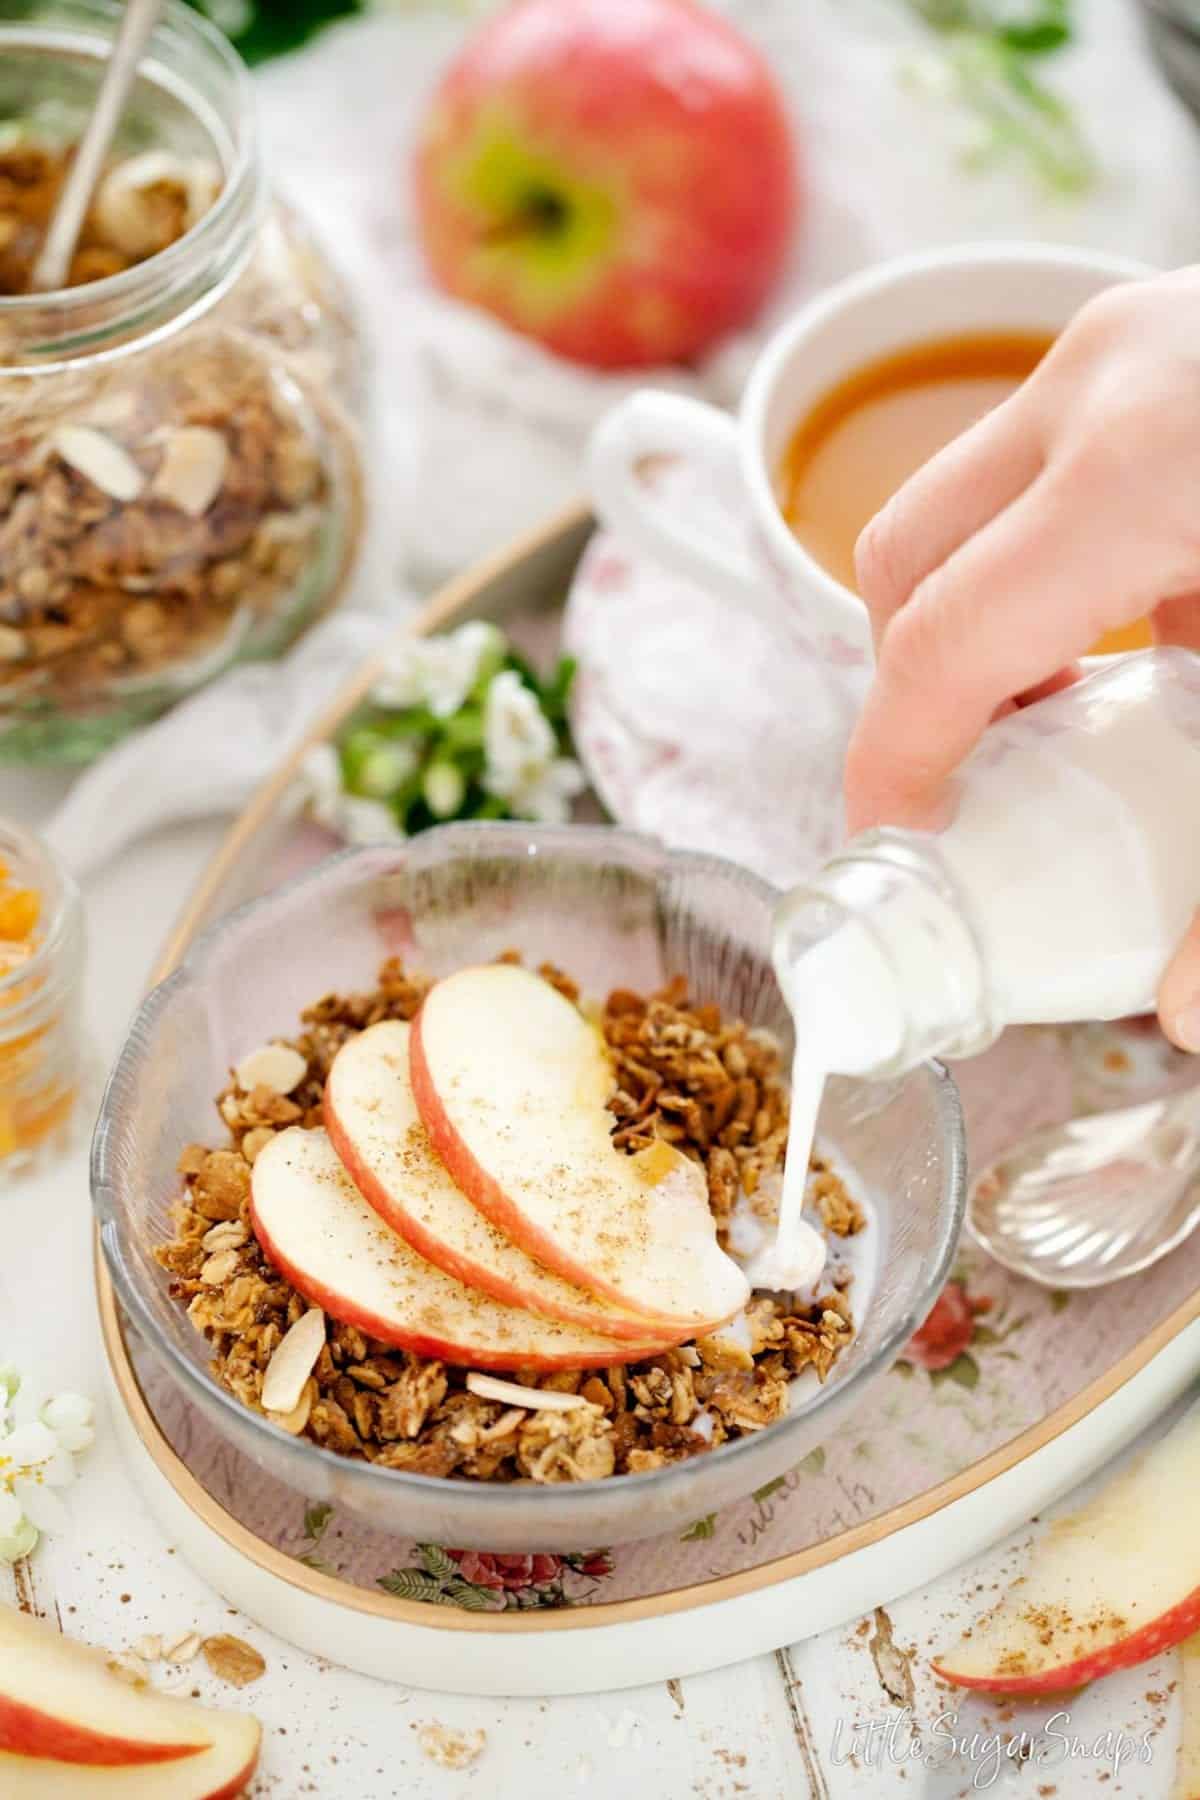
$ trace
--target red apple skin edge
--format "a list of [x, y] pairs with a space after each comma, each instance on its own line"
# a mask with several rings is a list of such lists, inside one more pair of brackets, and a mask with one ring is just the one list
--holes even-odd
[[0, 1694], [0, 1751], [32, 1758], [97, 1767], [113, 1767], [164, 1763], [184, 1759], [210, 1749], [210, 1742], [191, 1744], [158, 1744], [108, 1735], [49, 1714]]
[[257, 1748], [253, 1755], [244, 1768], [220, 1788], [205, 1796], [203, 1800], [239, 1800], [253, 1777], [259, 1760], [259, 1752]]
[[1121, 1641], [1069, 1664], [1028, 1675], [1002, 1675], [966, 1676], [935, 1661], [931, 1664], [936, 1674], [957, 1686], [1013, 1696], [1050, 1694], [1087, 1685], [1098, 1678], [1143, 1662], [1181, 1642], [1200, 1627], [1200, 1587], [1159, 1617]]
[[[484, 1266], [455, 1253], [426, 1231], [419, 1220], [403, 1209], [359, 1158], [327, 1096], [324, 1111], [325, 1128], [338, 1157], [365, 1200], [384, 1222], [424, 1259], [467, 1286], [482, 1291], [500, 1303], [545, 1317], [576, 1325], [614, 1339], [614, 1349], [635, 1342], [645, 1346], [648, 1323], [636, 1317], [620, 1318], [565, 1304], [555, 1307]], [[691, 1327], [682, 1327], [658, 1340], [648, 1355], [671, 1347], [691, 1336]]]
[[[493, 1178], [481, 1166], [454, 1129], [434, 1085], [425, 1055], [422, 1036], [422, 1015], [419, 1011], [410, 1028], [410, 1070], [414, 1099], [434, 1151], [459, 1187], [494, 1225], [533, 1256], [571, 1282], [631, 1310], [631, 1302], [620, 1290], [565, 1254], [550, 1235], [534, 1227]], [[717, 1319], [683, 1321], [647, 1311], [643, 1316], [650, 1330], [661, 1329], [674, 1334], [671, 1341], [676, 1343], [719, 1330], [731, 1314]]]
[[294, 1267], [278, 1250], [252, 1204], [253, 1230], [266, 1257], [298, 1292], [336, 1321], [357, 1328], [379, 1341], [421, 1356], [463, 1366], [509, 1372], [521, 1368], [550, 1372], [555, 1370], [613, 1366], [615, 1352], [630, 1362], [656, 1354], [659, 1346], [613, 1346], [609, 1352], [598, 1350], [592, 1353], [564, 1352], [562, 1356], [504, 1353], [490, 1354], [414, 1330], [405, 1330], [363, 1308], [359, 1308]]
[[[523, 0], [500, 11], [471, 36], [431, 99], [417, 148], [413, 177], [422, 243], [433, 277], [444, 290], [488, 311], [563, 357], [599, 368], [631, 368], [691, 359], [755, 316], [782, 271], [799, 209], [797, 157], [782, 100], [764, 58], [732, 25], [694, 0]], [[520, 195], [528, 206], [540, 183], [553, 199], [602, 209], [598, 235], [572, 246], [556, 271], [538, 270], [541, 243], [521, 237]], [[514, 145], [511, 194], [486, 181], [493, 210], [486, 212], [471, 179], [494, 146]]]

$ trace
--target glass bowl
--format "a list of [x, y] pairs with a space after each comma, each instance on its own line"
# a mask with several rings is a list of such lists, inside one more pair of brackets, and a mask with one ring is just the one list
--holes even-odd
[[582, 1483], [493, 1485], [427, 1477], [347, 1459], [282, 1431], [222, 1389], [207, 1370], [208, 1347], [169, 1290], [152, 1249], [168, 1232], [168, 1209], [180, 1186], [175, 1164], [183, 1144], [218, 1141], [213, 1101], [234, 1062], [273, 1034], [291, 1034], [301, 1010], [326, 991], [368, 988], [382, 958], [401, 947], [410, 966], [437, 976], [515, 947], [533, 964], [549, 958], [597, 997], [617, 985], [647, 990], [682, 972], [692, 993], [790, 1042], [792, 1028], [768, 958], [775, 890], [755, 876], [716, 857], [668, 851], [649, 839], [607, 826], [546, 828], [491, 823], [443, 826], [407, 843], [348, 851], [225, 918], [198, 939], [180, 967], [144, 1000], [107, 1087], [93, 1145], [92, 1183], [102, 1242], [120, 1303], [154, 1357], [229, 1443], [309, 1500], [332, 1503], [407, 1538], [501, 1551], [588, 1549], [676, 1529], [751, 1492], [791, 1468], [841, 1424], [926, 1317], [947, 1275], [963, 1217], [966, 1149], [956, 1089], [944, 1068], [930, 1063], [895, 1081], [829, 1083], [820, 1121], [821, 1134], [854, 1170], [876, 1202], [875, 1288], [856, 1335], [823, 1386], [799, 1382], [789, 1416], [760, 1432], [659, 1470]]

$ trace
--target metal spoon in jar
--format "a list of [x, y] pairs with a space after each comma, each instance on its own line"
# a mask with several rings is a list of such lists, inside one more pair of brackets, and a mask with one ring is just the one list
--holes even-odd
[[973, 1180], [967, 1223], [975, 1238], [1003, 1265], [1053, 1288], [1087, 1288], [1116, 1281], [1151, 1266], [1184, 1241], [1200, 1221], [1200, 1089], [1194, 1087], [1158, 1099], [1076, 1119], [1037, 1132], [1005, 1152]]
[[71, 262], [92, 196], [149, 38], [159, 18], [162, 0], [127, 0], [106, 66], [95, 104], [61, 188], [40, 252], [31, 271], [30, 286], [35, 293], [61, 289], [66, 283]]

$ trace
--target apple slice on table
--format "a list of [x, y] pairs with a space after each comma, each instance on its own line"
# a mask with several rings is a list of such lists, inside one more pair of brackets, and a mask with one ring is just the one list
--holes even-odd
[[1180, 1739], [1177, 1750], [1171, 1800], [1200, 1800], [1200, 1632], [1187, 1638], [1180, 1644], [1180, 1693], [1182, 1716]]
[[936, 1672], [959, 1685], [1010, 1694], [1038, 1694], [1073, 1688], [1161, 1653], [1200, 1628], [1200, 1535], [1194, 1522], [1200, 1483], [1200, 1412], [1198, 1408], [1075, 1512], [1054, 1519], [1035, 1544], [1028, 1572], [952, 1651], [934, 1661]]
[[294, 1127], [276, 1135], [255, 1160], [252, 1175], [253, 1226], [267, 1257], [299, 1292], [334, 1318], [390, 1345], [449, 1362], [493, 1369], [599, 1367], [653, 1353], [662, 1340], [634, 1348], [561, 1321], [553, 1321], [501, 1303], [461, 1283], [423, 1259], [367, 1206], [325, 1132]]
[[[410, 1026], [387, 1020], [367, 1029], [343, 1046], [329, 1071], [324, 1098], [325, 1125], [341, 1160], [370, 1206], [427, 1261], [501, 1302], [578, 1325], [611, 1338], [646, 1343], [647, 1321], [583, 1290], [537, 1262], [509, 1238], [466, 1198], [432, 1149], [414, 1100], [410, 1076]], [[681, 1327], [672, 1335], [663, 1334], [662, 1344], [679, 1341], [686, 1331]]]
[[9, 1800], [32, 1796], [96, 1796], [162, 1797], [166, 1800], [212, 1800], [241, 1793], [256, 1766], [262, 1734], [256, 1719], [246, 1714], [205, 1709], [192, 1702], [127, 1684], [109, 1669], [105, 1654], [64, 1637], [44, 1622], [0, 1606], [0, 1795]]
[[703, 1170], [664, 1141], [630, 1157], [613, 1145], [607, 1101], [615, 1086], [611, 1062], [600, 1033], [550, 984], [519, 966], [499, 964], [461, 970], [433, 986], [413, 1024], [410, 1041], [412, 1085], [419, 1112], [434, 1149], [465, 1196], [505, 1235], [562, 1277], [673, 1333], [705, 1333], [739, 1312], [750, 1295], [745, 1275], [718, 1247]]

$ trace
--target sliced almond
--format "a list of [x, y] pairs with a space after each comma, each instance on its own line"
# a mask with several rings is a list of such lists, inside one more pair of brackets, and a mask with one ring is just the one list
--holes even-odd
[[472, 1371], [466, 1377], [465, 1385], [468, 1391], [482, 1398], [498, 1401], [512, 1407], [566, 1412], [581, 1407], [599, 1410], [580, 1395], [551, 1390], [535, 1389], [485, 1374]]
[[276, 1134], [274, 1128], [269, 1126], [259, 1126], [248, 1131], [242, 1140], [241, 1147], [242, 1154], [246, 1161], [252, 1165], [260, 1153]]
[[216, 1287], [222, 1286], [238, 1267], [238, 1255], [236, 1249], [224, 1249], [209, 1257], [201, 1267], [199, 1273], [199, 1280], [205, 1285]]
[[165, 1646], [162, 1653], [165, 1661], [180, 1664], [191, 1661], [199, 1652], [202, 1640], [199, 1632], [189, 1631]]
[[304, 1388], [325, 1343], [325, 1316], [321, 1308], [311, 1308], [286, 1333], [276, 1349], [266, 1370], [260, 1399], [264, 1412], [289, 1415], [299, 1406]]
[[229, 464], [228, 446], [222, 433], [209, 427], [188, 426], [173, 430], [167, 436], [162, 459], [151, 486], [151, 493], [193, 518], [198, 518], [208, 511], [221, 489]]
[[201, 1241], [203, 1248], [213, 1254], [222, 1251], [239, 1249], [246, 1244], [249, 1235], [246, 1226], [239, 1220], [218, 1222], [207, 1231]]
[[291, 1435], [298, 1436], [303, 1432], [308, 1423], [317, 1394], [317, 1383], [310, 1377], [306, 1382], [298, 1404], [289, 1413], [268, 1412], [267, 1416], [272, 1422]]
[[93, 203], [93, 219], [104, 236], [127, 256], [142, 258], [163, 248], [161, 216], [147, 190], [165, 186], [177, 188], [184, 200], [185, 228], [190, 228], [211, 206], [219, 190], [219, 173], [204, 159], [182, 157], [163, 150], [150, 150], [121, 160], [99, 182]]
[[237, 1687], [245, 1686], [260, 1678], [266, 1671], [266, 1661], [255, 1648], [239, 1638], [229, 1634], [220, 1634], [204, 1639], [201, 1647], [211, 1670], [219, 1678]]
[[63, 424], [53, 434], [52, 447], [62, 459], [99, 489], [114, 499], [124, 502], [134, 501], [142, 491], [145, 479], [141, 470], [121, 445], [103, 433], [86, 426]]
[[26, 655], [28, 646], [26, 635], [14, 627], [0, 623], [0, 663], [20, 661]]
[[146, 1634], [138, 1640], [133, 1647], [134, 1653], [144, 1661], [151, 1662], [158, 1660], [162, 1654], [162, 1640], [160, 1634]]
[[287, 1095], [297, 1087], [307, 1072], [307, 1061], [297, 1050], [283, 1044], [266, 1044], [243, 1058], [234, 1069], [234, 1075], [240, 1089], [248, 1093], [258, 1086], [263, 1086], [278, 1094]]

